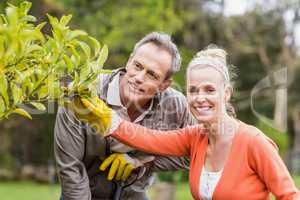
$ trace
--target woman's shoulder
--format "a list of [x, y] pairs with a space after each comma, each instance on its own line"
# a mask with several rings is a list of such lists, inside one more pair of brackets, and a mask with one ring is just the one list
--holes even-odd
[[[259, 143], [262, 144], [270, 144], [277, 149], [279, 149], [278, 148], [275, 142], [259, 129], [256, 127], [252, 125], [247, 124], [243, 122], [240, 122], [240, 125], [238, 131], [240, 138], [248, 143], [254, 143], [258, 145]], [[251, 148], [251, 145], [250, 146]]]

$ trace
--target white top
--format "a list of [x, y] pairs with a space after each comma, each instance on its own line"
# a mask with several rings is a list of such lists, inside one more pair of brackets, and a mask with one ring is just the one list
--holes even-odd
[[203, 166], [200, 178], [200, 192], [202, 199], [207, 200], [212, 200], [213, 193], [217, 184], [219, 181], [222, 174], [223, 170], [222, 170], [218, 172], [212, 172], [206, 171], [204, 166]]

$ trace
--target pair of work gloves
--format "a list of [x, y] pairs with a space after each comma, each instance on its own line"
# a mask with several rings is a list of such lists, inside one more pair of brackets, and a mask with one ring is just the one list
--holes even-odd
[[[101, 135], [104, 136], [109, 133], [113, 130], [116, 129], [120, 122], [120, 118], [116, 117], [116, 113], [109, 108], [102, 100], [96, 96], [88, 99], [86, 98], [76, 97], [69, 103], [68, 107], [73, 110], [77, 118], [81, 121], [87, 123]], [[127, 179], [135, 169], [139, 168], [141, 169], [143, 165], [151, 160], [145, 158], [136, 158], [132, 157], [125, 153], [112, 153], [109, 157], [105, 158], [99, 168], [100, 170], [105, 171], [110, 167], [107, 179], [120, 181], [118, 180], [126, 181]], [[141, 176], [145, 172], [145, 168], [143, 168], [143, 172], [139, 172], [137, 176]], [[113, 119], [117, 118], [117, 120]]]

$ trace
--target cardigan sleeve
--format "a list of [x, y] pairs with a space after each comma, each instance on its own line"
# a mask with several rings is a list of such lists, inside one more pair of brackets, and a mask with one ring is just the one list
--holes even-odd
[[197, 130], [196, 125], [194, 128], [188, 127], [182, 129], [167, 131], [162, 131], [150, 129], [136, 124], [125, 121], [123, 121], [118, 127], [110, 136], [111, 136], [117, 139], [121, 142], [127, 145], [135, 148], [139, 150], [154, 154], [168, 156], [189, 156], [190, 154], [191, 142], [191, 138]]
[[251, 168], [255, 170], [258, 175], [264, 182], [269, 191], [273, 193], [276, 198], [280, 200], [285, 200], [300, 199], [300, 194], [293, 181], [286, 167], [277, 150], [276, 144], [270, 139], [261, 133], [251, 137], [251, 142], [250, 142], [248, 155], [250, 159], [250, 164]]

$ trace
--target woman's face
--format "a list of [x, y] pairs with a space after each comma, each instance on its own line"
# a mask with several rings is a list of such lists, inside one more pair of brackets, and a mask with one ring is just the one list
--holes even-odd
[[225, 88], [224, 79], [221, 73], [212, 67], [204, 67], [197, 67], [188, 71], [187, 76], [187, 97], [190, 109], [192, 113], [198, 122], [211, 123], [219, 122], [218, 121], [226, 112], [225, 106], [225, 102], [229, 100], [230, 96], [230, 90], [227, 86]]

